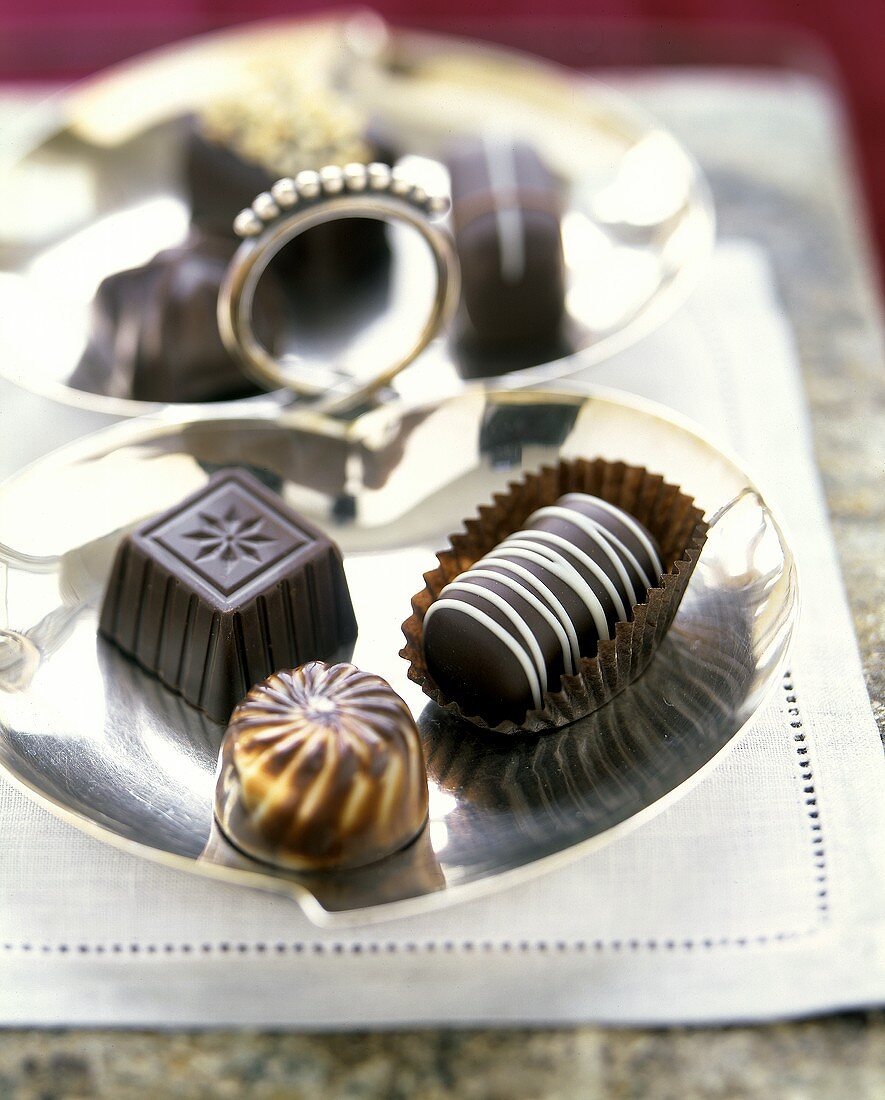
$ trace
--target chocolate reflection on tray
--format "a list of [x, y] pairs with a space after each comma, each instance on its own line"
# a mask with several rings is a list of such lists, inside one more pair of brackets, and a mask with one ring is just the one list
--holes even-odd
[[566, 332], [542, 342], [523, 341], [512, 345], [490, 346], [462, 335], [452, 339], [452, 350], [459, 375], [466, 380], [498, 377], [545, 364], [573, 355], [578, 349]]
[[292, 425], [283, 434], [271, 425], [241, 426], [236, 433], [219, 432], [217, 424], [193, 422], [150, 442], [152, 455], [177, 454], [184, 450], [209, 474], [233, 465], [245, 469], [270, 489], [281, 492], [286, 481], [332, 497], [362, 487], [374, 490], [383, 488], [403, 457], [409, 437], [432, 412], [419, 409], [405, 414], [378, 442], [351, 438], [340, 438]]
[[[643, 676], [599, 711], [557, 732], [529, 738], [492, 738], [430, 704], [419, 718], [430, 780], [462, 799], [500, 812], [515, 832], [534, 843], [549, 841], [552, 849], [560, 846], [563, 834], [595, 835], [627, 819], [678, 786], [724, 746], [723, 729], [733, 730], [733, 719], [744, 701], [755, 671], [749, 618], [741, 612], [742, 599], [738, 593], [716, 595], [716, 607], [705, 606], [705, 622], [672, 627]], [[677, 725], [671, 720], [674, 708], [683, 718]]]
[[385, 904], [441, 890], [446, 886], [445, 877], [432, 845], [430, 827], [426, 826], [416, 839], [404, 849], [382, 860], [354, 870], [297, 873], [278, 868], [270, 872], [267, 866], [245, 855], [229, 842], [213, 818], [209, 839], [200, 857], [202, 861], [242, 870], [253, 871], [292, 881], [304, 881], [319, 903], [328, 911], [344, 910], [357, 904], [367, 891], [371, 893], [373, 904]]
[[106, 724], [107, 732], [116, 731], [113, 735], [128, 737], [127, 725], [137, 740], [145, 740], [141, 731], [159, 732], [180, 742], [180, 749], [195, 759], [216, 759], [225, 726], [213, 720], [164, 685], [158, 678], [142, 669], [135, 661], [119, 651], [115, 645], [98, 635], [96, 639], [99, 669], [105, 685], [105, 695], [112, 705], [125, 707], [129, 722], [112, 721], [110, 713]]
[[[123, 838], [192, 858], [200, 853], [210, 829], [215, 760], [224, 730], [138, 667], [101, 638], [96, 637], [97, 657], [103, 688], [100, 697], [86, 696], [80, 700], [59, 699], [59, 705], [92, 707], [78, 717], [81, 732], [75, 744], [60, 747], [57, 736], [37, 729], [5, 733], [7, 745], [18, 761], [17, 773], [59, 804]], [[39, 761], [50, 756], [56, 761], [51, 773], [41, 770]]]
[[[94, 751], [100, 752], [110, 770], [115, 770], [124, 762], [138, 773], [130, 786], [121, 776], [104, 785], [97, 798], [85, 791], [83, 796], [94, 798], [91, 808], [92, 817], [99, 810], [119, 823], [114, 827], [143, 843], [155, 843], [158, 847], [196, 856], [201, 848], [193, 837], [198, 827], [205, 837], [210, 829], [214, 768], [225, 726], [214, 722], [129, 659], [103, 638], [96, 636], [97, 656], [106, 702], [103, 739]], [[146, 835], [167, 798], [171, 816], [154, 842]], [[137, 789], [152, 791], [152, 806], [142, 814], [130, 791]], [[177, 838], [170, 846], [170, 828]], [[83, 751], [93, 751], [91, 746], [83, 745]], [[98, 774], [94, 765], [87, 773]]]
[[543, 403], [488, 404], [483, 414], [479, 437], [479, 452], [489, 457], [493, 466], [508, 466], [520, 464], [523, 447], [535, 445], [559, 448], [571, 432], [580, 411], [580, 404], [555, 404]]

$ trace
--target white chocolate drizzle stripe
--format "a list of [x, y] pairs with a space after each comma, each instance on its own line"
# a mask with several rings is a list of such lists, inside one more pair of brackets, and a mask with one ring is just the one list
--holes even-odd
[[[534, 563], [560, 579], [567, 587], [572, 588], [571, 581], [559, 573], [551, 560], [535, 550], [508, 548], [508, 558], [494, 558], [495, 562], [502, 561], [515, 570], [519, 570], [532, 577], [549, 596], [550, 600], [562, 613], [562, 621], [572, 646], [573, 667], [577, 667], [581, 657], [581, 647], [575, 626], [570, 614], [544, 582], [516, 563], [510, 563], [509, 558], [516, 558]], [[580, 599], [584, 602], [583, 597], [578, 593]], [[487, 562], [493, 559], [482, 559]]]
[[608, 512], [625, 525], [635, 536], [647, 552], [659, 576], [664, 572], [662, 563], [656, 550], [649, 537], [642, 528], [632, 516], [601, 498], [584, 494], [579, 494], [587, 497], [590, 502]]
[[522, 615], [502, 597], [496, 593], [471, 582], [472, 568], [469, 574], [466, 573], [448, 585], [443, 591], [449, 593], [464, 592], [471, 593], [496, 607], [514, 627], [523, 640], [526, 651], [534, 662], [537, 676], [542, 692], [547, 690], [546, 662], [535, 635]]
[[[649, 576], [646, 569], [626, 545], [600, 525], [600, 529], [603, 536], [614, 544], [617, 551], [621, 553], [624, 559], [635, 569], [646, 589], [653, 587], [660, 583], [660, 576], [656, 579]], [[634, 599], [634, 603], [639, 602], [639, 599]], [[640, 598], [644, 598], [644, 592]]]
[[[590, 538], [591, 542], [603, 552], [614, 567], [627, 592], [631, 607], [638, 602], [637, 593], [622, 560], [622, 556], [627, 550], [623, 543], [604, 529], [600, 523], [571, 508], [556, 506], [551, 506], [540, 509], [530, 516], [527, 523], [532, 525], [537, 519], [549, 518], [560, 519], [576, 527]], [[602, 537], [603, 533], [610, 536], [611, 542]]]
[[[561, 628], [565, 635], [569, 651], [568, 658], [564, 652], [566, 670], [574, 669], [580, 658], [580, 643], [574, 626], [567, 610], [544, 581], [519, 564], [506, 558], [490, 555], [479, 561], [478, 566], [493, 566], [506, 570], [534, 589], [547, 604], [555, 615]], [[502, 575], [495, 573], [496, 580]]]
[[458, 611], [469, 616], [486, 628], [500, 640], [518, 660], [526, 675], [532, 695], [535, 709], [539, 709], [541, 705], [541, 695], [540, 684], [533, 664], [525, 650], [509, 632], [484, 612], [463, 601], [440, 597], [432, 603], [424, 615], [424, 626], [434, 613], [442, 608]]
[[[615, 611], [618, 619], [624, 621], [628, 619], [628, 613], [621, 596], [614, 584], [602, 568], [585, 553], [568, 540], [549, 532], [541, 530], [526, 529], [516, 533], [515, 538], [536, 540], [546, 545], [553, 544], [550, 548], [566, 561], [563, 551], [575, 558], [594, 576], [598, 579], [614, 603]], [[504, 546], [508, 545], [509, 540], [505, 540]]]
[[[469, 571], [469, 578], [485, 578], [501, 584], [515, 593], [535, 609], [553, 630], [562, 650], [565, 669], [570, 674], [572, 666], [572, 652], [570, 643], [560, 621], [547, 606], [532, 593], [527, 590], [524, 584], [502, 573], [478, 567], [487, 563], [485, 558], [476, 566], [472, 566]], [[546, 661], [545, 663], [545, 679], [546, 677]]]
[[[551, 547], [512, 536], [499, 548], [505, 553], [526, 558], [526, 553], [531, 552], [534, 556], [527, 560], [533, 560], [561, 579], [581, 600], [592, 616], [597, 633], [600, 638], [608, 639], [610, 635], [606, 614], [599, 598], [575, 567]], [[517, 555], [517, 551], [524, 552]]]

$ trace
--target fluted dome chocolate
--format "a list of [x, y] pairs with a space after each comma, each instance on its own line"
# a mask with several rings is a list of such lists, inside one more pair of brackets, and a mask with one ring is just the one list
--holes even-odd
[[223, 831], [237, 847], [259, 860], [301, 871], [358, 867], [385, 857], [408, 844], [422, 829], [427, 816], [428, 800], [426, 773], [419, 734], [407, 705], [382, 678], [347, 664], [327, 665], [316, 660], [295, 670], [278, 672], [256, 685], [234, 711], [223, 745], [216, 795], [216, 816]]
[[660, 550], [651, 534], [634, 518], [605, 500], [582, 493], [569, 493], [529, 516], [523, 528], [507, 537], [489, 553], [443, 588], [424, 616], [423, 639], [427, 668], [437, 685], [467, 713], [493, 723], [505, 719], [520, 721], [530, 709], [540, 709], [546, 692], [557, 691], [563, 675], [575, 675], [582, 658], [595, 657], [599, 641], [613, 637], [616, 623], [631, 620], [634, 606], [645, 599], [648, 589], [659, 583], [663, 572]]

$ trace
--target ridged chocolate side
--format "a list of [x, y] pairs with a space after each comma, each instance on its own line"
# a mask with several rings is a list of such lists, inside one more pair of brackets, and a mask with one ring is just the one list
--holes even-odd
[[[339, 552], [330, 540], [293, 513], [248, 474], [224, 470], [211, 479], [206, 489], [124, 538], [117, 552], [102, 609], [99, 630], [145, 669], [217, 721], [226, 721], [235, 705], [253, 685], [280, 667], [295, 667], [311, 659], [335, 657], [356, 637], [356, 624]], [[274, 524], [276, 558], [232, 593], [214, 589], [203, 573], [171, 553], [153, 534], [230, 483], [246, 491], [256, 514]], [[287, 549], [288, 524], [299, 531]]]

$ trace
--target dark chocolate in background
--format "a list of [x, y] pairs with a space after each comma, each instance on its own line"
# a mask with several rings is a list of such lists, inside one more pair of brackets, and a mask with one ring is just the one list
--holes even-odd
[[[486, 139], [465, 138], [453, 146], [446, 158], [451, 177], [452, 211], [456, 247], [461, 265], [463, 311], [460, 320], [460, 342], [467, 347], [504, 346], [521, 359], [520, 366], [549, 360], [561, 354], [565, 287], [560, 223], [563, 207], [562, 185], [530, 145], [498, 138]], [[498, 210], [518, 210], [524, 263], [521, 275], [512, 280], [505, 271]], [[498, 146], [514, 170], [513, 190], [503, 194], [491, 177], [488, 158], [489, 146]], [[474, 375], [482, 372], [473, 364]]]
[[[117, 397], [160, 402], [193, 402], [231, 400], [262, 393], [223, 346], [217, 323], [217, 299], [223, 277], [237, 246], [234, 240], [194, 231], [181, 246], [161, 251], [144, 266], [111, 274], [101, 282], [92, 305], [90, 339], [68, 384], [81, 390]], [[271, 271], [261, 279], [255, 297], [254, 324], [259, 339], [271, 350], [275, 350], [283, 330], [287, 306], [281, 283]]]

